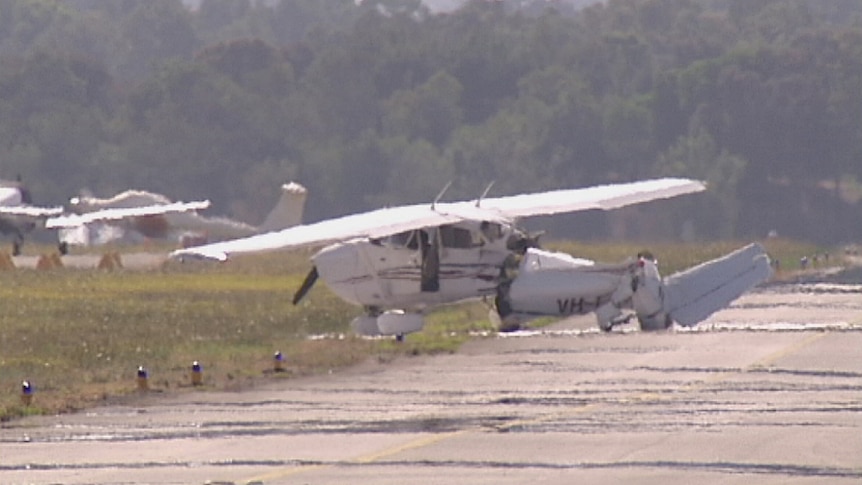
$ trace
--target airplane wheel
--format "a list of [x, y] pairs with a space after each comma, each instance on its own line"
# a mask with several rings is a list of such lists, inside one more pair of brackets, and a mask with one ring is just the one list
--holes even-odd
[[16, 242], [14, 242], [12, 248], [12, 255], [15, 256], [19, 256], [21, 252], [21, 247], [20, 243]]
[[395, 338], [396, 342], [400, 342], [398, 343], [404, 342], [405, 338], [404, 334], [397, 334]]
[[68, 254], [68, 243], [64, 241], [59, 243], [58, 247], [58, 251], [60, 255], [64, 256]]
[[521, 330], [521, 324], [518, 322], [506, 322], [504, 321], [499, 324], [498, 328], [498, 332], [505, 333], [513, 332]]

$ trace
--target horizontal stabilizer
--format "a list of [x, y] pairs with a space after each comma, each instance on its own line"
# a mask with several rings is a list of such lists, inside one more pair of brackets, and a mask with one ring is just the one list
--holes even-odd
[[675, 274], [664, 280], [664, 308], [678, 324], [684, 326], [693, 326], [729, 304], [745, 292], [768, 279], [771, 275], [771, 266], [766, 252], [760, 244], [754, 243], [727, 255]]
[[168, 204], [125, 208], [109, 208], [81, 214], [74, 214], [49, 218], [46, 222], [46, 228], [50, 229], [54, 228], [75, 227], [101, 221], [113, 221], [136, 217], [145, 217], [207, 209], [211, 203], [208, 199], [203, 201], [177, 202]]

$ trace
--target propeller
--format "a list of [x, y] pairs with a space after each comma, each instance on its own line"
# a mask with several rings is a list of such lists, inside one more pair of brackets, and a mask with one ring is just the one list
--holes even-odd
[[539, 239], [541, 236], [545, 234], [545, 230], [533, 233], [517, 233], [510, 236], [506, 243], [506, 246], [508, 250], [523, 254], [530, 248], [540, 248]]

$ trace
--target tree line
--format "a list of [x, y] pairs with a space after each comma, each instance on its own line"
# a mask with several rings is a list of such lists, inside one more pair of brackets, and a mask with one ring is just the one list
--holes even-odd
[[696, 239], [761, 237], [769, 231], [822, 243], [859, 239], [862, 154], [862, 0], [610, 0], [582, 8], [561, 2], [472, 1], [452, 13], [433, 14], [417, 0], [283, 0], [279, 2], [203, 0], [193, 9], [176, 0], [3, 0], [0, 4], [0, 177], [23, 176], [40, 204], [62, 203], [83, 188], [104, 196], [132, 187], [161, 192], [176, 200], [211, 198], [214, 212], [258, 223], [275, 201], [279, 184], [293, 179], [309, 187], [308, 221], [393, 204], [429, 201], [451, 180], [446, 199], [475, 198], [491, 180], [494, 196], [670, 175], [707, 180], [709, 193], [661, 205], [662, 209], [638, 208], [614, 217], [586, 215], [590, 230], [562, 227], [559, 235], [676, 238], [684, 231]]

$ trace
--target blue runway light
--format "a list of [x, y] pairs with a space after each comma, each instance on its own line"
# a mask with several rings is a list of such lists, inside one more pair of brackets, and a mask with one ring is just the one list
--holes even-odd
[[148, 390], [148, 372], [143, 366], [139, 366], [137, 370], [137, 385], [139, 390]]
[[202, 385], [202, 367], [198, 361], [193, 361], [191, 369], [191, 381], [193, 386], [197, 386]]
[[284, 371], [283, 364], [284, 359], [282, 354], [279, 350], [274, 353], [274, 371], [277, 372], [282, 372]]
[[34, 391], [34, 388], [28, 380], [23, 380], [21, 388], [21, 400], [23, 405], [28, 406], [32, 403], [32, 399]]

